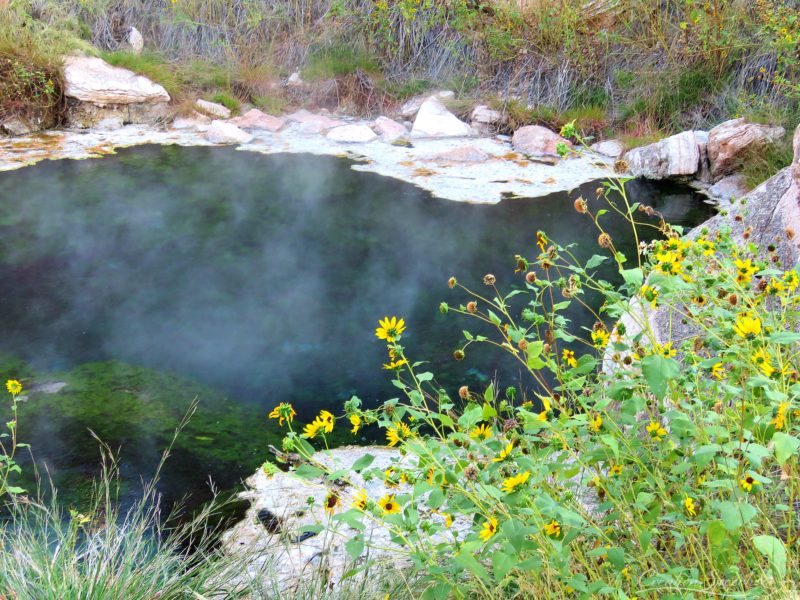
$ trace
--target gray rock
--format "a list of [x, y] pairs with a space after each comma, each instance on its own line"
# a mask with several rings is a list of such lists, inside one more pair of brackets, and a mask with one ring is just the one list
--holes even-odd
[[125, 39], [125, 45], [133, 54], [139, 54], [143, 51], [144, 45], [144, 40], [142, 35], [137, 28], [132, 26], [129, 29]]
[[741, 166], [748, 153], [757, 152], [778, 141], [785, 135], [785, 130], [781, 127], [773, 127], [765, 125], [749, 123], [744, 118], [740, 118], [721, 123], [709, 131], [708, 144], [708, 155], [712, 179], [717, 180], [726, 175], [736, 172]]
[[691, 131], [686, 131], [651, 144], [631, 150], [624, 155], [624, 159], [628, 166], [630, 173], [634, 176], [657, 180], [675, 177], [691, 177], [696, 175], [700, 168], [700, 145], [702, 141]]
[[111, 131], [121, 128], [123, 125], [123, 121], [122, 117], [117, 115], [118, 116], [113, 116], [103, 119], [96, 124], [95, 127], [100, 130]]
[[624, 154], [625, 150], [624, 146], [620, 141], [611, 139], [613, 140], [604, 140], [591, 145], [590, 149], [595, 152], [604, 156], [616, 159], [620, 158]]
[[429, 97], [420, 107], [411, 131], [412, 137], [433, 137], [437, 138], [458, 137], [466, 137], [475, 135], [475, 131], [466, 123], [460, 120], [448, 110], [438, 97]]
[[76, 100], [97, 105], [158, 104], [169, 102], [170, 97], [163, 87], [142, 76], [123, 68], [115, 67], [96, 57], [78, 56], [69, 56], [64, 61], [65, 96]]
[[285, 119], [273, 116], [260, 111], [259, 109], [253, 108], [240, 116], [229, 120], [229, 122], [243, 129], [264, 130], [275, 132], [280, 130], [285, 124]]
[[736, 199], [744, 197], [749, 191], [743, 175], [739, 174], [733, 174], [725, 177], [721, 179], [707, 190], [709, 195], [713, 198], [723, 203], [732, 199]]
[[218, 144], [242, 144], [250, 142], [253, 138], [253, 136], [231, 123], [219, 120], [213, 120], [206, 133], [206, 137], [210, 142]]
[[539, 157], [558, 157], [557, 148], [559, 144], [564, 143], [567, 147], [572, 148], [572, 143], [554, 132], [544, 127], [536, 125], [532, 125], [523, 127], [515, 131], [512, 140], [512, 147], [517, 151], [530, 156]]
[[304, 82], [301, 77], [299, 72], [293, 72], [288, 78], [286, 83], [287, 87], [300, 87], [304, 85]]
[[196, 99], [196, 106], [203, 112], [214, 117], [222, 119], [228, 119], [231, 115], [231, 110], [221, 104], [204, 100], [205, 99]]
[[368, 125], [345, 125], [334, 128], [328, 131], [326, 138], [332, 141], [343, 143], [367, 143], [375, 140], [379, 137]]
[[408, 135], [408, 130], [404, 125], [384, 116], [380, 116], [375, 120], [374, 129], [384, 142], [390, 143], [395, 141]]
[[474, 123], [478, 123], [488, 125], [496, 125], [502, 123], [504, 120], [503, 114], [498, 111], [491, 109], [485, 105], [478, 105], [473, 110], [471, 114], [471, 121]]
[[298, 131], [302, 133], [322, 133], [327, 130], [346, 125], [348, 124], [343, 121], [334, 119], [324, 115], [312, 113], [306, 110], [302, 109], [286, 117], [287, 122], [295, 123]]
[[439, 91], [432, 94], [420, 95], [410, 99], [403, 104], [399, 110], [398, 115], [406, 119], [410, 119], [414, 118], [425, 101], [432, 97], [440, 99], [450, 99], [455, 97], [455, 93], [451, 91]]
[[14, 136], [19, 136], [26, 135], [35, 131], [38, 129], [34, 124], [27, 120], [17, 117], [12, 117], [0, 122], [0, 130], [9, 135]]

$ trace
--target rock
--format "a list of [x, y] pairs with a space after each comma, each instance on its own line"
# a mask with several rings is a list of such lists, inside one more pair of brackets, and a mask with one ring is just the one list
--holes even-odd
[[708, 189], [708, 193], [711, 197], [720, 201], [726, 201], [730, 199], [738, 199], [744, 197], [749, 191], [743, 175], [739, 174], [735, 174], [724, 177]]
[[132, 26], [128, 31], [125, 39], [125, 43], [128, 49], [133, 53], [138, 55], [143, 51], [144, 45], [144, 40], [142, 35], [137, 28]]
[[123, 120], [119, 115], [108, 117], [99, 121], [95, 126], [98, 130], [111, 131], [119, 129], [123, 126]]
[[631, 174], [636, 177], [658, 180], [673, 177], [687, 177], [696, 175], [700, 168], [700, 143], [694, 132], [686, 131], [651, 144], [631, 150], [624, 155], [624, 159], [628, 166]]
[[210, 142], [218, 144], [242, 144], [250, 142], [253, 138], [253, 136], [231, 123], [219, 120], [213, 120], [206, 133], [206, 137]]
[[194, 113], [194, 116], [190, 117], [180, 117], [175, 119], [171, 124], [172, 129], [180, 130], [193, 129], [201, 131], [207, 131], [212, 120], [208, 117], [199, 113]]
[[512, 139], [512, 145], [515, 151], [532, 156], [558, 156], [557, 149], [558, 144], [565, 143], [570, 149], [573, 145], [561, 136], [544, 127], [536, 125], [532, 125], [523, 127], [514, 132]]
[[[364, 519], [364, 538], [370, 541], [370, 559], [376, 562], [368, 571], [356, 572], [353, 579], [342, 581], [342, 576], [354, 566], [346, 551], [347, 535], [314, 535], [302, 540], [298, 533], [304, 527], [329, 522], [323, 506], [330, 490], [336, 490], [340, 500], [339, 513], [349, 509], [359, 488], [364, 489], [371, 500], [375, 501], [386, 495], [398, 495], [412, 491], [408, 484], [401, 484], [396, 488], [388, 488], [380, 476], [366, 480], [358, 473], [348, 472], [348, 484], [332, 487], [322, 479], [308, 481], [290, 473], [278, 472], [271, 476], [260, 470], [246, 481], [249, 490], [239, 496], [252, 502], [245, 519], [222, 535], [222, 549], [227, 555], [246, 557], [249, 566], [241, 581], [251, 579], [265, 583], [279, 598], [303, 582], [319, 581], [324, 573], [327, 589], [336, 590], [354, 580], [366, 585], [383, 568], [394, 568], [411, 564], [398, 551], [388, 531], [373, 519]], [[330, 451], [317, 453], [314, 458], [333, 470], [348, 468], [359, 458], [368, 453], [375, 457], [370, 467], [382, 471], [407, 461], [397, 450], [383, 447], [342, 447]], [[452, 543], [456, 534], [465, 532], [471, 525], [470, 519], [456, 518], [450, 530], [437, 535], [437, 541]], [[420, 506], [420, 523], [429, 520], [443, 520], [442, 516]], [[363, 597], [379, 597], [368, 593]], [[313, 505], [307, 501], [314, 497]]]
[[273, 116], [260, 111], [259, 109], [253, 108], [240, 116], [229, 120], [229, 122], [243, 129], [248, 129], [265, 130], [275, 132], [281, 129], [285, 124], [285, 119]]
[[1, 130], [8, 135], [15, 136], [23, 136], [32, 133], [38, 129], [33, 123], [18, 117], [12, 117], [5, 120], [0, 123], [0, 130]]
[[299, 87], [305, 84], [301, 77], [299, 72], [293, 72], [288, 78], [286, 83], [287, 87]]
[[800, 125], [798, 125], [794, 135], [793, 142], [794, 158], [791, 166], [793, 178], [797, 185], [800, 186]]
[[378, 136], [368, 125], [345, 125], [329, 130], [326, 136], [329, 140], [341, 143], [367, 143], [376, 140]]
[[68, 56], [64, 62], [65, 96], [83, 102], [100, 105], [159, 104], [169, 102], [171, 98], [163, 87], [142, 76], [123, 68], [115, 67], [96, 57], [78, 56]]
[[380, 116], [375, 120], [374, 129], [384, 142], [390, 143], [408, 135], [408, 131], [405, 126], [391, 119], [384, 116]]
[[708, 148], [708, 153], [711, 175], [714, 180], [735, 172], [740, 168], [748, 153], [757, 152], [778, 141], [785, 135], [785, 130], [781, 127], [773, 127], [759, 124], [749, 123], [744, 118], [740, 118], [721, 123], [709, 131]]
[[491, 109], [485, 105], [478, 105], [473, 110], [471, 114], [471, 122], [488, 125], [494, 125], [502, 123], [504, 120], [503, 114], [498, 111]]
[[473, 146], [463, 146], [440, 153], [432, 157], [433, 160], [444, 162], [481, 163], [487, 161], [490, 157], [487, 153], [480, 149]]
[[590, 149], [598, 154], [616, 159], [620, 158], [624, 154], [625, 149], [622, 143], [617, 140], [604, 140], [591, 145]]
[[231, 115], [231, 110], [221, 104], [200, 99], [196, 99], [196, 106], [203, 112], [215, 117], [222, 119], [228, 119]]
[[302, 109], [286, 117], [286, 121], [296, 123], [298, 131], [305, 133], [321, 133], [332, 128], [347, 125], [346, 122], [334, 119], [323, 115], [315, 114], [303, 109]]
[[466, 123], [460, 120], [446, 108], [438, 97], [430, 97], [423, 103], [418, 112], [411, 131], [411, 135], [417, 137], [464, 137], [474, 135], [474, 130]]
[[399, 110], [398, 115], [406, 119], [410, 119], [414, 118], [425, 101], [432, 97], [435, 97], [440, 99], [450, 99], [455, 97], [455, 93], [451, 91], [440, 91], [432, 94], [420, 95], [410, 99], [403, 104]]

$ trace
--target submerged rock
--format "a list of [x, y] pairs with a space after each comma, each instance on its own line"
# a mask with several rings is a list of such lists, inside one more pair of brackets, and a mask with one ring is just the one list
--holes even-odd
[[623, 156], [633, 176], [657, 180], [675, 177], [691, 177], [696, 175], [700, 169], [701, 150], [700, 146], [702, 142], [692, 131], [686, 131], [651, 144], [630, 150]]
[[746, 185], [744, 176], [740, 174], [735, 174], [724, 177], [708, 189], [708, 194], [713, 198], [722, 201], [741, 198], [745, 196], [750, 191]]
[[253, 136], [231, 123], [219, 120], [214, 120], [210, 125], [206, 133], [206, 137], [210, 142], [218, 144], [241, 144], [250, 142], [253, 138]]
[[367, 125], [346, 125], [331, 129], [326, 136], [329, 140], [341, 143], [366, 143], [374, 141], [378, 138], [377, 134]]
[[209, 115], [223, 119], [228, 119], [231, 115], [231, 110], [221, 104], [204, 100], [205, 99], [196, 99], [196, 105], [200, 110]]
[[785, 135], [785, 130], [781, 127], [774, 127], [760, 124], [748, 123], [743, 117], [721, 123], [709, 131], [708, 146], [708, 156], [710, 164], [711, 175], [715, 181], [726, 175], [733, 173], [739, 169], [749, 153], [757, 152], [778, 141]]
[[229, 122], [243, 129], [248, 129], [265, 130], [273, 132], [279, 131], [285, 124], [285, 120], [265, 113], [258, 109], [254, 108], [240, 116], [229, 120]]
[[573, 145], [567, 140], [554, 132], [544, 127], [536, 125], [532, 125], [523, 127], [515, 131], [512, 140], [512, 145], [515, 151], [534, 157], [558, 157], [557, 148], [558, 144], [565, 143], [570, 149]]
[[455, 137], [465, 137], [472, 136], [476, 133], [469, 125], [459, 119], [447, 109], [438, 97], [429, 97], [421, 106], [418, 112], [411, 131], [411, 135], [417, 137], [434, 137], [438, 138]]

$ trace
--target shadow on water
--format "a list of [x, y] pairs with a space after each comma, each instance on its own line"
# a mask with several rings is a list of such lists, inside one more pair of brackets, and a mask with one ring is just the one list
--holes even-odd
[[[354, 393], [369, 403], [395, 395], [384, 370], [385, 349], [373, 336], [378, 317], [404, 315], [409, 325], [404, 341], [412, 358], [426, 361], [449, 392], [464, 383], [477, 385], [497, 376], [504, 386], [521, 383], [499, 354], [477, 351], [456, 365], [451, 357], [464, 325], [457, 316], [438, 314], [440, 300], [458, 305], [464, 299], [445, 285], [451, 274], [475, 289], [488, 271], [496, 274], [501, 288], [521, 284], [521, 275], [514, 275], [514, 254], [535, 256], [535, 234], [540, 228], [562, 243], [577, 242], [576, 254], [584, 259], [596, 252], [596, 232], [590, 221], [573, 210], [574, 197], [594, 198], [596, 185], [532, 200], [509, 200], [493, 206], [461, 204], [437, 199], [407, 183], [351, 170], [346, 160], [306, 155], [263, 156], [221, 148], [139, 147], [99, 160], [53, 162], [0, 175], [0, 275], [4, 284], [0, 310], [5, 324], [0, 349], [6, 356], [2, 375], [27, 377], [32, 390], [20, 416], [22, 437], [32, 445], [37, 459], [77, 501], [96, 472], [98, 453], [88, 428], [121, 452], [123, 475], [133, 494], [139, 477], [148, 477], [182, 412], [196, 396], [201, 406], [168, 464], [161, 490], [170, 501], [190, 492], [195, 499], [206, 498], [209, 475], [223, 488], [232, 486], [266, 458], [266, 445], [279, 439], [274, 425], [265, 423], [266, 411], [280, 401], [292, 402], [304, 418], [323, 407], [338, 407]], [[708, 217], [712, 210], [685, 187], [631, 182], [631, 198], [659, 209], [670, 222], [693, 226]], [[619, 222], [608, 225], [616, 240], [631, 239]], [[591, 325], [588, 315], [575, 310], [569, 315], [576, 325]], [[55, 393], [41, 384], [58, 381], [69, 384]], [[632, 242], [621, 242], [621, 249], [630, 253]]]

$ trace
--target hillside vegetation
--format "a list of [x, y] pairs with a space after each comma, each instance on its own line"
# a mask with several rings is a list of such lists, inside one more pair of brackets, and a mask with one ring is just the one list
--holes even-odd
[[[586, 130], [615, 129], [636, 137], [711, 124], [735, 115], [794, 126], [797, 121], [800, 84], [798, 79], [800, 26], [797, 0], [663, 0], [557, 0], [553, 1], [399, 0], [178, 0], [45, 0], [12, 3], [0, 13], [0, 64], [9, 72], [9, 60], [28, 65], [30, 74], [47, 73], [65, 47], [90, 43], [113, 62], [138, 70], [163, 83], [174, 96], [215, 93], [274, 110], [302, 102], [373, 113], [429, 87], [449, 87], [463, 96], [481, 96], [507, 111], [511, 126], [535, 122], [556, 125], [576, 117]], [[143, 56], [117, 54], [130, 25], [142, 31], [148, 52]], [[308, 82], [318, 82], [299, 99], [279, 83], [295, 70]], [[1, 111], [14, 110], [13, 95], [3, 90]], [[26, 76], [4, 76], [5, 88], [10, 82]]]

